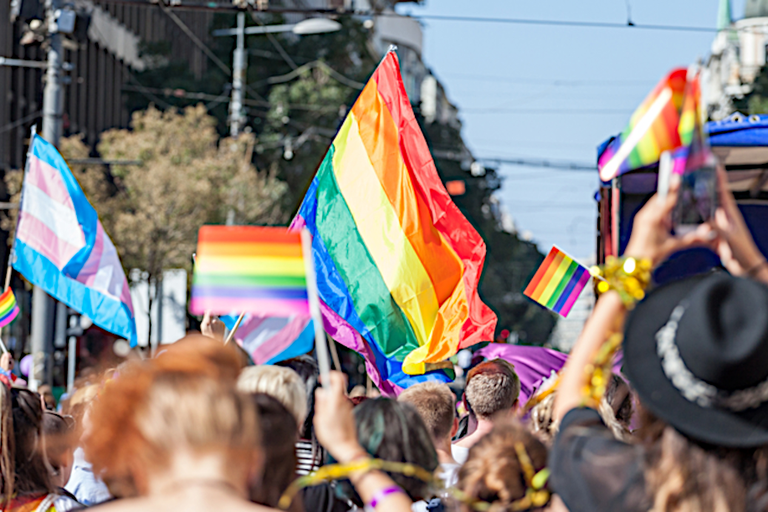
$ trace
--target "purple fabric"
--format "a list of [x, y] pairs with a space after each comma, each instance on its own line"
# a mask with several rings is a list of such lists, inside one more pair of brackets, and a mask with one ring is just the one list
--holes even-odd
[[372, 361], [375, 361], [375, 357], [367, 343], [348, 323], [332, 310], [320, 299], [320, 307], [323, 319], [323, 325], [325, 330], [332, 338], [348, 348], [358, 353], [364, 357], [366, 369], [368, 375], [384, 396], [396, 397], [402, 390], [402, 388], [391, 382], [382, 378], [378, 370]]
[[[501, 358], [514, 365], [521, 384], [519, 403], [524, 405], [536, 389], [541, 385], [542, 381], [550, 376], [552, 371], [558, 372], [564, 365], [567, 359], [568, 355], [564, 353], [543, 347], [516, 345], [504, 343], [492, 343], [474, 353], [478, 356], [488, 359]], [[623, 359], [621, 351], [617, 356], [614, 365], [614, 372], [619, 373]]]

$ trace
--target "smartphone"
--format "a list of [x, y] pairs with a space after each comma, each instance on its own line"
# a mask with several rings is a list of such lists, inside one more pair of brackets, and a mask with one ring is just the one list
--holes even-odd
[[708, 157], [700, 161], [700, 165], [690, 169], [686, 168], [685, 172], [681, 175], [680, 187], [678, 193], [678, 200], [672, 216], [675, 234], [682, 235], [695, 230], [698, 226], [711, 220], [714, 216], [718, 205], [717, 186], [717, 160], [711, 153]]

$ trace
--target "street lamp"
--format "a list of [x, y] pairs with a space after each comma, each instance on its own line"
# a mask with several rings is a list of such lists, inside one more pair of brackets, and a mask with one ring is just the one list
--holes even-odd
[[246, 66], [244, 47], [244, 36], [249, 35], [291, 32], [297, 35], [307, 35], [334, 32], [340, 30], [342, 24], [327, 18], [309, 18], [295, 24], [287, 24], [245, 27], [245, 14], [240, 12], [237, 18], [237, 29], [221, 29], [213, 32], [213, 37], [232, 36], [237, 36], [237, 43], [233, 55], [233, 70], [232, 99], [230, 105], [230, 134], [233, 138], [238, 136], [243, 119], [242, 112], [242, 93], [244, 85], [244, 74]]

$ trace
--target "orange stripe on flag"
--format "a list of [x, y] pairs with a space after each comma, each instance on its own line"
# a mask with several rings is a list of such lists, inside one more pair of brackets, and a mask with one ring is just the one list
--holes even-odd
[[529, 296], [535, 301], [539, 302], [541, 296], [555, 273], [559, 267], [564, 257], [563, 253], [558, 251], [555, 257], [547, 269], [541, 281], [537, 286], [534, 292]]
[[525, 289], [524, 294], [530, 297], [533, 293], [541, 281], [552, 262], [559, 251], [554, 247], [553, 247], [542, 263], [537, 270], [533, 278]]

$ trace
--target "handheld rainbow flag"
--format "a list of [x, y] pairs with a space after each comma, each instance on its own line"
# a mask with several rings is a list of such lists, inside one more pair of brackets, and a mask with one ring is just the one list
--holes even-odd
[[306, 273], [300, 233], [292, 233], [283, 228], [243, 226], [202, 226], [199, 231], [190, 309], [193, 314], [202, 315], [207, 310], [215, 314], [228, 314], [234, 311], [270, 316], [290, 317], [295, 316], [310, 317], [307, 289]]
[[525, 289], [524, 294], [531, 299], [564, 317], [568, 315], [573, 305], [589, 281], [591, 275], [588, 269], [557, 248], [553, 247], [538, 269], [533, 278]]
[[619, 136], [610, 143], [598, 160], [598, 166], [601, 180], [606, 182], [623, 173], [646, 166], [658, 161], [662, 152], [675, 149], [681, 145], [680, 136], [678, 129], [686, 82], [687, 69], [680, 68], [672, 71], [655, 87], [633, 114], [627, 127]]
[[10, 287], [0, 296], [0, 328], [2, 328], [14, 320], [19, 313], [19, 309], [14, 295]]
[[308, 190], [292, 228], [306, 227], [313, 236], [312, 246], [325, 329], [334, 339], [365, 356], [369, 375], [384, 393], [390, 394], [421, 380], [449, 380], [443, 372], [429, 372], [430, 368], [472, 344], [493, 339], [497, 316], [478, 297], [477, 288], [486, 252], [483, 240], [454, 204], [441, 181], [404, 89], [396, 53], [389, 51], [361, 93], [339, 131]]

